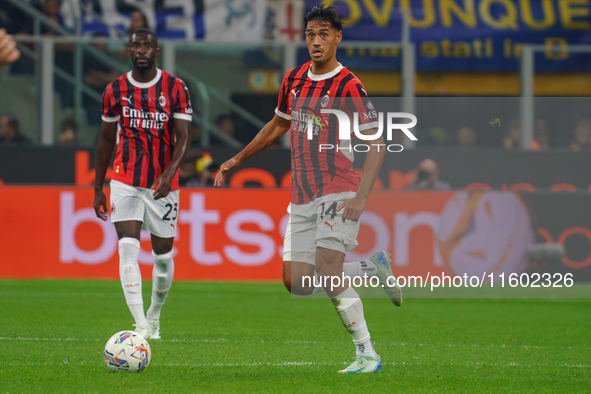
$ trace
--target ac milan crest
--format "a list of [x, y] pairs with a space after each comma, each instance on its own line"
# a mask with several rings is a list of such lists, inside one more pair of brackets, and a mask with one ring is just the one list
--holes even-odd
[[162, 107], [164, 107], [166, 105], [167, 101], [165, 96], [163, 95], [161, 95], [158, 100], [159, 105]]

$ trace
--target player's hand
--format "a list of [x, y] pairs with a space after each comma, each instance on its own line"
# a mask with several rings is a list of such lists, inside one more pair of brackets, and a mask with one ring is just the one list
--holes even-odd
[[342, 221], [344, 224], [346, 219], [351, 220], [357, 222], [365, 209], [367, 199], [361, 196], [357, 195], [351, 199], [345, 201], [338, 206], [337, 211], [339, 211], [344, 208], [342, 216]]
[[[107, 206], [106, 197], [102, 189], [100, 190], [95, 190], [94, 207], [95, 212], [97, 217], [105, 221], [107, 220]], [[103, 211], [101, 208], [102, 206], [104, 209]]]
[[219, 170], [215, 177], [214, 186], [219, 188], [222, 184], [223, 180], [225, 174], [238, 167], [241, 163], [239, 160], [234, 157], [221, 165]]
[[154, 201], [159, 199], [167, 196], [172, 188], [172, 184], [173, 176], [169, 175], [166, 171], [156, 179], [151, 187], [153, 189], [158, 186], [153, 195]]
[[20, 55], [20, 51], [18, 50], [14, 41], [11, 36], [7, 35], [7, 34], [5, 29], [0, 29], [0, 67], [6, 63], [10, 63], [14, 62], [19, 59]]

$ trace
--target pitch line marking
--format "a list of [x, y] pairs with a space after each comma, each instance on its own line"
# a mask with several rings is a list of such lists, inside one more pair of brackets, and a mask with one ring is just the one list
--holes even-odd
[[[541, 345], [516, 345], [494, 344], [481, 344], [431, 343], [397, 342], [374, 341], [375, 344], [383, 345], [404, 346], [417, 346], [422, 347], [427, 346], [431, 347], [435, 346], [444, 347], [481, 347], [483, 348], [490, 347], [536, 349], [553, 348], [587, 348], [586, 345], [555, 346]], [[333, 344], [342, 343], [339, 341], [319, 341], [297, 340], [260, 340], [256, 341], [248, 340], [236, 340], [231, 338], [176, 339], [165, 339], [159, 340], [159, 342], [184, 343], [198, 343], [202, 342], [209, 343], [222, 343], [226, 342], [231, 343], [260, 344], [258, 343], [276, 344]], [[0, 337], [0, 341], [37, 341], [60, 342], [100, 342], [105, 340], [102, 338], [97, 339], [87, 338], [53, 338], [31, 337]]]
[[[422, 366], [445, 366], [482, 367], [520, 367], [533, 368], [537, 367], [548, 368], [590, 368], [591, 365], [581, 364], [559, 364], [555, 365], [545, 364], [529, 364], [512, 362], [506, 363], [458, 363], [436, 362], [432, 363], [414, 362], [384, 362], [384, 366]], [[198, 363], [194, 364], [188, 363], [154, 363], [153, 366], [160, 367], [220, 367], [259, 367], [270, 366], [274, 367], [287, 366], [338, 366], [347, 365], [347, 362], [337, 363], [323, 363], [296, 361], [286, 361], [278, 363], [266, 363], [262, 362], [256, 363]], [[102, 364], [100, 363], [93, 363], [81, 362], [77, 363], [67, 362], [58, 362], [54, 363], [0, 363], [0, 366], [66, 366], [77, 365], [81, 366]]]

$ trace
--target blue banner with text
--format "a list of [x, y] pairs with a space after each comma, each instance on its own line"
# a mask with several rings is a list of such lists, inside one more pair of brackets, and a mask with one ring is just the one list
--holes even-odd
[[[591, 44], [591, 0], [340, 0], [325, 2], [333, 3], [344, 18], [343, 39], [351, 41], [401, 41], [403, 27], [401, 9], [409, 8], [410, 39], [416, 46], [416, 69], [426, 71], [518, 71], [522, 43], [541, 44], [552, 46], [559, 46], [560, 50], [549, 50], [537, 53], [535, 61], [536, 71], [548, 72], [557, 71], [591, 71], [591, 53], [573, 54], [566, 50], [566, 45]], [[349, 68], [395, 70], [400, 68], [401, 52], [395, 48], [373, 48], [362, 45], [342, 50], [338, 59], [345, 61]], [[306, 0], [306, 11], [317, 5], [318, 0]]]

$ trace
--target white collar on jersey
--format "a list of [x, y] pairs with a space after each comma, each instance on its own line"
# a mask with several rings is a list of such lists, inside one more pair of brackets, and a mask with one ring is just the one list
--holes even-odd
[[134, 80], [132, 76], [132, 72], [130, 70], [127, 74], [127, 77], [131, 84], [135, 86], [136, 87], [144, 89], [147, 88], [151, 87], [157, 83], [161, 77], [162, 73], [160, 69], [156, 69], [157, 73], [155, 78], [148, 82], [143, 83], [138, 81]]
[[308, 78], [309, 78], [314, 81], [319, 81], [330, 78], [334, 76], [340, 72], [343, 68], [342, 64], [338, 62], [338, 67], [328, 73], [316, 75], [311, 72], [311, 65], [308, 71]]

